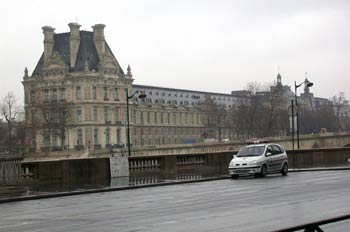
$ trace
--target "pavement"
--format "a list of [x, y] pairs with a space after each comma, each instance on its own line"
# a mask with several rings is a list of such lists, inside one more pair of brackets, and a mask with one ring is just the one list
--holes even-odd
[[[84, 194], [73, 194], [65, 196], [35, 200], [8, 202], [0, 205], [0, 231], [149, 231], [272, 231], [350, 213], [350, 170], [334, 170], [324, 169], [328, 171], [298, 172], [291, 172], [288, 176], [272, 175], [265, 178], [241, 178], [237, 180], [232, 180], [226, 177], [212, 181], [188, 181], [184, 184], [174, 183], [154, 185], [160, 187], [154, 188], [147, 186], [133, 186], [118, 189], [133, 191], [114, 191], [88, 192]], [[331, 231], [348, 231], [350, 224], [349, 220], [325, 226]]]

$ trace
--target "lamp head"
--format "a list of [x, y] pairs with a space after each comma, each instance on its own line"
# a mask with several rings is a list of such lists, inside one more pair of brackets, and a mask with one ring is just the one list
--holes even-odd
[[313, 86], [313, 83], [311, 82], [306, 78], [304, 84], [307, 86], [305, 87], [309, 87]]
[[311, 82], [307, 82], [306, 85], [308, 87], [312, 87], [313, 85], [313, 83]]
[[142, 99], [146, 98], [147, 95], [142, 91], [140, 91], [138, 95], [139, 100], [140, 99]]

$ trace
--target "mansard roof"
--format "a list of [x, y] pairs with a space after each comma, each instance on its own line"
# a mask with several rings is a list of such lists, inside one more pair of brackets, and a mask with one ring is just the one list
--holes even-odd
[[[76, 62], [74, 68], [70, 67], [70, 33], [64, 33], [54, 34], [54, 44], [53, 53], [57, 52], [61, 57], [64, 62], [69, 67], [69, 72], [79, 72], [84, 70], [84, 66], [87, 61], [90, 70], [100, 71], [99, 66], [100, 59], [97, 52], [93, 39], [93, 32], [85, 31], [80, 31], [80, 42]], [[44, 52], [40, 58], [31, 76], [37, 76], [41, 75], [44, 67]], [[117, 68], [119, 73], [125, 75], [108, 44], [105, 41], [105, 46], [106, 52], [112, 55], [116, 62]]]

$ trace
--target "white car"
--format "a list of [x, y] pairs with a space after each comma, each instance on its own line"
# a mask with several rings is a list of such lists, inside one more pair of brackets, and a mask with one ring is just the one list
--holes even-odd
[[284, 148], [278, 144], [268, 143], [258, 143], [258, 142], [251, 145], [246, 146], [240, 149], [238, 153], [234, 156], [229, 165], [229, 173], [233, 179], [237, 178], [241, 175], [253, 175], [256, 177], [265, 177], [269, 173], [277, 173], [279, 172], [283, 175], [287, 175], [288, 171], [288, 157]]

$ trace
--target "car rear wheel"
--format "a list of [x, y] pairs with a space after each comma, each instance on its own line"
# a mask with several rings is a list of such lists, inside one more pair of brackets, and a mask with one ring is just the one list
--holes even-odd
[[281, 170], [281, 174], [284, 176], [286, 176], [288, 172], [288, 166], [285, 162]]

